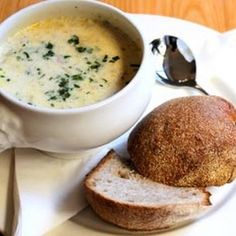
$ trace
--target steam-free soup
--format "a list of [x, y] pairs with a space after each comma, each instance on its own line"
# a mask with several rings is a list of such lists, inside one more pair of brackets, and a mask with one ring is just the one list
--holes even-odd
[[99, 20], [75, 17], [61, 17], [44, 20], [27, 27], [12, 36], [4, 43], [0, 47], [0, 88], [18, 99], [27, 103], [33, 106], [55, 108], [59, 109], [80, 107], [100, 101], [112, 95], [123, 88], [134, 76], [137, 71], [141, 58], [141, 51], [135, 42], [131, 40], [128, 36], [112, 25], [105, 21]]

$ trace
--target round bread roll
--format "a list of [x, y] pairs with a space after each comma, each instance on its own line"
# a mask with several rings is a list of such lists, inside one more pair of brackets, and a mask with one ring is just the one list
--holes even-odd
[[191, 96], [171, 100], [161, 105], [155, 109], [140, 122], [131, 133], [128, 140], [128, 151], [135, 167], [140, 174], [153, 180], [167, 185], [193, 187], [219, 186], [232, 181], [236, 176], [236, 110], [233, 105], [220, 97], [212, 96]]

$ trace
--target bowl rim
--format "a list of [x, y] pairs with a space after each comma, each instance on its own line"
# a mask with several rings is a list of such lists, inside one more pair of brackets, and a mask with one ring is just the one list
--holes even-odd
[[18, 100], [18, 99], [6, 92], [0, 88], [0, 95], [15, 105], [24, 109], [27, 110], [38, 113], [55, 114], [73, 114], [82, 113], [98, 109], [109, 104], [115, 100], [121, 97], [125, 94], [129, 92], [138, 82], [142, 77], [140, 75], [142, 71], [144, 66], [144, 62], [148, 60], [146, 58], [147, 56], [147, 50], [143, 35], [134, 21], [128, 17], [126, 13], [119, 9], [115, 7], [105, 3], [97, 1], [91, 0], [51, 0], [49, 1], [45, 1], [30, 5], [18, 11], [4, 20], [0, 25], [0, 27], [10, 24], [12, 20], [26, 14], [33, 9], [43, 5], [50, 5], [55, 3], [59, 3], [72, 2], [76, 4], [81, 3], [90, 4], [94, 4], [94, 6], [102, 6], [107, 8], [107, 10], [112, 11], [118, 13], [122, 17], [135, 29], [138, 34], [141, 41], [142, 51], [142, 57], [140, 62], [140, 66], [138, 70], [134, 76], [128, 84], [120, 90], [114, 94], [100, 101], [87, 105], [76, 108], [54, 109], [56, 108], [39, 107], [30, 105], [23, 101]]

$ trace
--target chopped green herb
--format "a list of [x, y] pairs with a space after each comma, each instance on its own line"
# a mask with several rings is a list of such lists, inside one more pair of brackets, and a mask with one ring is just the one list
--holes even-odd
[[68, 55], [64, 55], [64, 59], [70, 58], [72, 56]]
[[60, 83], [57, 85], [60, 87], [64, 87], [68, 86], [69, 82], [68, 79], [62, 78], [61, 77]]
[[76, 84], [74, 84], [75, 89], [76, 88], [80, 88], [80, 86]]
[[114, 58], [113, 56], [111, 60], [108, 61], [111, 63], [113, 63], [120, 59], [120, 57], [118, 56], [114, 56]]
[[62, 97], [63, 101], [64, 101], [72, 95], [69, 93], [69, 88], [61, 88], [63, 89], [59, 89], [58, 92], [61, 97]]
[[86, 51], [86, 47], [76, 47], [76, 50], [80, 53], [82, 53]]
[[87, 92], [86, 93], [86, 94], [90, 94], [90, 91], [89, 91]]
[[70, 77], [66, 72], [64, 75], [69, 78]]
[[107, 62], [108, 58], [108, 55], [105, 55], [102, 61], [103, 62]]
[[80, 81], [85, 79], [80, 75], [82, 74], [76, 74], [71, 76], [72, 78], [72, 80], [80, 80]]
[[99, 84], [100, 87], [105, 87], [101, 84]]
[[26, 46], [25, 42], [23, 45], [22, 43], [22, 47], [25, 47]]
[[116, 61], [120, 59], [120, 57], [118, 56], [114, 56], [116, 57], [112, 57], [112, 60]]
[[37, 74], [40, 75], [42, 74], [40, 73], [42, 73], [40, 68], [35, 69], [37, 70]]
[[103, 78], [102, 80], [106, 83], [109, 82], [107, 80]]
[[51, 96], [48, 100], [50, 101], [51, 100], [56, 100], [58, 98], [55, 96]]
[[8, 78], [6, 81], [9, 82], [12, 80]]
[[29, 105], [34, 105], [30, 102], [26, 103]]
[[98, 70], [101, 65], [98, 61], [95, 61], [94, 64], [93, 63], [90, 67], [90, 69], [97, 69]]
[[5, 78], [5, 73], [2, 69], [1, 67], [0, 69], [0, 78]]
[[89, 61], [87, 61], [86, 64], [90, 65], [93, 64]]
[[52, 107], [56, 106], [52, 103], [49, 105]]
[[90, 78], [89, 77], [89, 82], [94, 82], [94, 79]]
[[67, 42], [70, 44], [74, 45], [74, 46], [79, 44], [79, 37], [76, 35], [72, 35], [70, 39], [69, 38]]
[[28, 60], [30, 57], [28, 53], [24, 51], [23, 53], [26, 57]]
[[50, 42], [48, 42], [45, 46], [45, 48], [49, 49], [53, 49], [54, 45]]
[[60, 98], [65, 101], [67, 98], [71, 96], [69, 92], [70, 88], [66, 87], [63, 87], [56, 91], [53, 91], [53, 90], [45, 92], [45, 94], [49, 96], [48, 101], [51, 101], [56, 100]]
[[[79, 47], [76, 47], [76, 50], [80, 53], [88, 52], [86, 53], [91, 54], [93, 52], [93, 48], [85, 47], [81, 47], [83, 46]], [[83, 59], [87, 60], [89, 58], [86, 57]]]
[[42, 78], [46, 75], [44, 74], [43, 74], [39, 77]]
[[45, 54], [44, 53], [43, 58], [47, 60], [49, 60], [49, 58], [54, 56], [56, 54], [51, 50], [50, 50]]

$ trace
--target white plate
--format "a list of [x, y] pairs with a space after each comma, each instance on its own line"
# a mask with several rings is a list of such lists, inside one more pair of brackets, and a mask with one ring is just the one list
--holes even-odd
[[[197, 79], [200, 85], [204, 87], [209, 93], [222, 96], [229, 100], [236, 105], [236, 78], [234, 71], [235, 67], [234, 63], [236, 56], [236, 30], [222, 34], [211, 29], [192, 23], [176, 19], [164, 17], [147, 15], [128, 15], [134, 20], [143, 33], [147, 44], [153, 40], [165, 34], [174, 35], [183, 39], [190, 46], [197, 61]], [[163, 235], [168, 236], [178, 235], [185, 236], [195, 236], [204, 235], [221, 236], [223, 235], [232, 236], [236, 235], [235, 215], [236, 213], [236, 182], [221, 187], [209, 189], [213, 194], [211, 198], [213, 205], [212, 209], [203, 217], [184, 227], [163, 233]], [[127, 235], [132, 233], [102, 221], [92, 212], [90, 208], [86, 208], [76, 216], [66, 222], [47, 234], [47, 236], [81, 235], [85, 236], [114, 235], [120, 234]], [[188, 88], [176, 88], [164, 86], [156, 84], [153, 89], [153, 96], [146, 113], [158, 105], [170, 99], [178, 97], [198, 94], [198, 92]], [[125, 155], [126, 147], [127, 133], [109, 145]], [[150, 63], [153, 63], [154, 56], [150, 56]]]

